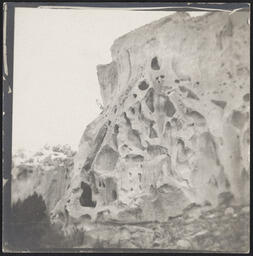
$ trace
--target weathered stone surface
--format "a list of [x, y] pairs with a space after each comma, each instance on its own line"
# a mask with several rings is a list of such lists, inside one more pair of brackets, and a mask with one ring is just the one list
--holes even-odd
[[[68, 228], [76, 219], [82, 224], [81, 216], [90, 215], [90, 222], [111, 223], [111, 225], [137, 223], [148, 221], [166, 221], [171, 217], [181, 216], [188, 205], [211, 206], [249, 203], [249, 138], [250, 134], [249, 119], [249, 30], [248, 17], [245, 13], [237, 12], [230, 15], [222, 12], [215, 12], [202, 17], [192, 18], [187, 14], [178, 13], [147, 25], [125, 35], [116, 40], [111, 48], [112, 63], [97, 67], [103, 102], [103, 110], [98, 118], [89, 125], [82, 136], [69, 187], [52, 212], [52, 222], [56, 221], [60, 213], [64, 213], [64, 229]], [[86, 197], [81, 186], [84, 182], [92, 193], [93, 207], [80, 205], [80, 196]], [[188, 214], [192, 219], [188, 222], [193, 224], [202, 212], [197, 207]], [[210, 237], [204, 240], [206, 247], [216, 246], [220, 248]], [[141, 246], [140, 240], [134, 239], [128, 247]], [[165, 246], [162, 240], [154, 242], [153, 247]], [[176, 241], [166, 246], [172, 248], [178, 245]], [[202, 238], [196, 242], [194, 248], [201, 245]], [[209, 219], [215, 219], [217, 214], [210, 214]], [[182, 238], [187, 236], [182, 232]], [[115, 244], [117, 239], [112, 238]]]

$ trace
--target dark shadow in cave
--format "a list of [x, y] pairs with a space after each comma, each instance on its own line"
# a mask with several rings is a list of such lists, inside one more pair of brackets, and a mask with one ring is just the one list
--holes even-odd
[[160, 68], [157, 57], [154, 57], [151, 62], [151, 68], [154, 70], [159, 70]]
[[80, 199], [80, 202], [81, 206], [86, 207], [93, 207], [93, 209], [96, 205], [96, 202], [92, 201], [92, 192], [91, 188], [87, 183], [81, 182], [81, 188], [83, 191], [81, 195], [79, 201]]

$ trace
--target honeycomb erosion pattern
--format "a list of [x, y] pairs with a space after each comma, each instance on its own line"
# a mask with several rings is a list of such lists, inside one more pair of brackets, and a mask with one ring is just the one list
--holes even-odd
[[117, 39], [111, 48], [112, 60], [110, 64], [96, 66], [103, 102], [103, 111], [85, 130], [82, 136], [71, 176], [71, 181], [63, 196], [51, 212], [51, 221], [60, 221], [65, 229], [75, 220], [83, 223], [116, 221], [120, 222], [165, 221], [170, 217], [177, 216], [191, 203], [215, 206], [229, 194], [237, 205], [249, 203], [249, 144], [250, 138], [249, 103], [250, 99], [249, 88], [249, 26], [246, 15], [240, 11], [231, 15], [221, 12], [193, 18], [185, 13], [177, 13], [144, 26]]

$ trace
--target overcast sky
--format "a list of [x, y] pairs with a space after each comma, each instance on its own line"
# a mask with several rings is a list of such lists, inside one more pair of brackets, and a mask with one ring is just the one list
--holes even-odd
[[[116, 38], [136, 28], [173, 13], [174, 12], [144, 12], [92, 9], [78, 10], [22, 8], [16, 8], [15, 14], [14, 61], [13, 121], [13, 149], [23, 148], [30, 150], [36, 150], [46, 144], [52, 145], [59, 144], [69, 144], [76, 150], [83, 132], [87, 124], [97, 117], [100, 111], [95, 99], [101, 100], [96, 71], [96, 64], [105, 64], [111, 62], [110, 48]], [[193, 14], [194, 16], [204, 14], [199, 12]]]

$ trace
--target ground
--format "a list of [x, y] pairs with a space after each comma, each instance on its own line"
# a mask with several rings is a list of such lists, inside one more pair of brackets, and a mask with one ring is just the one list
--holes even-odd
[[132, 225], [97, 225], [96, 229], [86, 232], [84, 236], [84, 243], [78, 248], [88, 248], [92, 247], [99, 248], [125, 248], [148, 249], [146, 248], [157, 249], [192, 250], [224, 252], [247, 252], [249, 249], [249, 206], [219, 206], [218, 208], [203, 212], [197, 217], [195, 216], [185, 215], [174, 218], [162, 223], [147, 223]]

